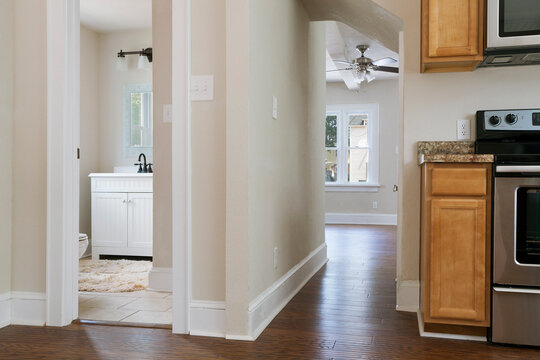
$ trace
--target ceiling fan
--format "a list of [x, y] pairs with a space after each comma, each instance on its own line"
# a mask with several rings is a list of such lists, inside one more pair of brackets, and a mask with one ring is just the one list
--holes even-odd
[[386, 66], [382, 64], [394, 63], [398, 61], [388, 57], [374, 61], [363, 54], [369, 49], [369, 45], [359, 45], [355, 48], [362, 54], [359, 58], [355, 59], [352, 63], [347, 61], [335, 60], [335, 62], [348, 65], [349, 67], [343, 69], [329, 70], [326, 72], [352, 70], [355, 81], [359, 84], [365, 81], [370, 82], [375, 78], [372, 72], [377, 71], [396, 73], [400, 70], [396, 67]]

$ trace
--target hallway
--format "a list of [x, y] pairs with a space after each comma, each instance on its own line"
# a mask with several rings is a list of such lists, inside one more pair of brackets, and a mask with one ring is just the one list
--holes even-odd
[[527, 359], [540, 358], [540, 350], [504, 347], [475, 342], [422, 338], [418, 334], [416, 314], [395, 311], [395, 245], [396, 229], [390, 226], [350, 226], [336, 225], [325, 228], [329, 261], [274, 320], [255, 342], [227, 341], [223, 339], [175, 335], [166, 329], [103, 326], [74, 324], [64, 328], [53, 328], [10, 326], [0, 330], [0, 359], [86, 359], [213, 359], [217, 358], [234, 359], [466, 359]]

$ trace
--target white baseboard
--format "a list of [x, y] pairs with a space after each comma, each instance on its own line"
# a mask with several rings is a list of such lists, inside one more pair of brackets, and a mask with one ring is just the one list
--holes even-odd
[[191, 301], [190, 308], [190, 335], [214, 337], [225, 337], [226, 331], [226, 323], [225, 302], [205, 301]]
[[364, 213], [325, 213], [325, 224], [342, 224], [365, 225], [397, 225], [397, 214], [386, 214]]
[[152, 267], [149, 273], [149, 283], [148, 290], [155, 291], [172, 292], [172, 268]]
[[253, 300], [249, 305], [249, 336], [242, 335], [238, 336], [230, 334], [227, 335], [227, 339], [248, 340], [255, 340], [274, 318], [314, 275], [318, 271], [327, 263], [327, 248], [326, 243], [323, 243], [300, 262], [296, 265]]
[[400, 311], [409, 312], [417, 312], [419, 308], [419, 292], [420, 290], [419, 281], [415, 280], [409, 280], [405, 281], [398, 281], [396, 291], [397, 295], [396, 304], [396, 310]]
[[46, 322], [46, 293], [24, 292], [11, 292], [11, 324], [18, 325], [40, 326], [44, 326]]
[[5, 292], [7, 293], [0, 294], [0, 328], [2, 328], [8, 325], [10, 325], [11, 321], [11, 293], [9, 292]]
[[417, 313], [417, 317], [420, 336], [425, 337], [439, 338], [448, 339], [463, 340], [474, 341], [487, 342], [487, 337], [483, 336], [464, 335], [454, 334], [442, 333], [426, 332], [424, 331], [423, 320], [421, 312], [418, 309]]

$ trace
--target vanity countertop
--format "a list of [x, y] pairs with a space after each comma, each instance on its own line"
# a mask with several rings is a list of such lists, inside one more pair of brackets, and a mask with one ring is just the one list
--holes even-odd
[[427, 162], [446, 163], [488, 163], [493, 162], [493, 155], [485, 154], [474, 154], [474, 142], [470, 141], [420, 141], [417, 146], [418, 156], [418, 161], [419, 165]]
[[153, 177], [153, 173], [90, 173], [88, 176], [91, 178], [95, 177], [95, 178], [100, 177], [104, 177], [123, 178], [130, 178], [149, 177]]

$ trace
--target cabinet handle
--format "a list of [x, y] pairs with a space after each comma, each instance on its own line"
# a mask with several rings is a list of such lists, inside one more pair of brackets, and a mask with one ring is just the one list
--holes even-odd
[[133, 203], [133, 201], [131, 200], [129, 200], [128, 203]]
[[126, 202], [126, 200], [124, 200], [121, 202], [125, 204]]

